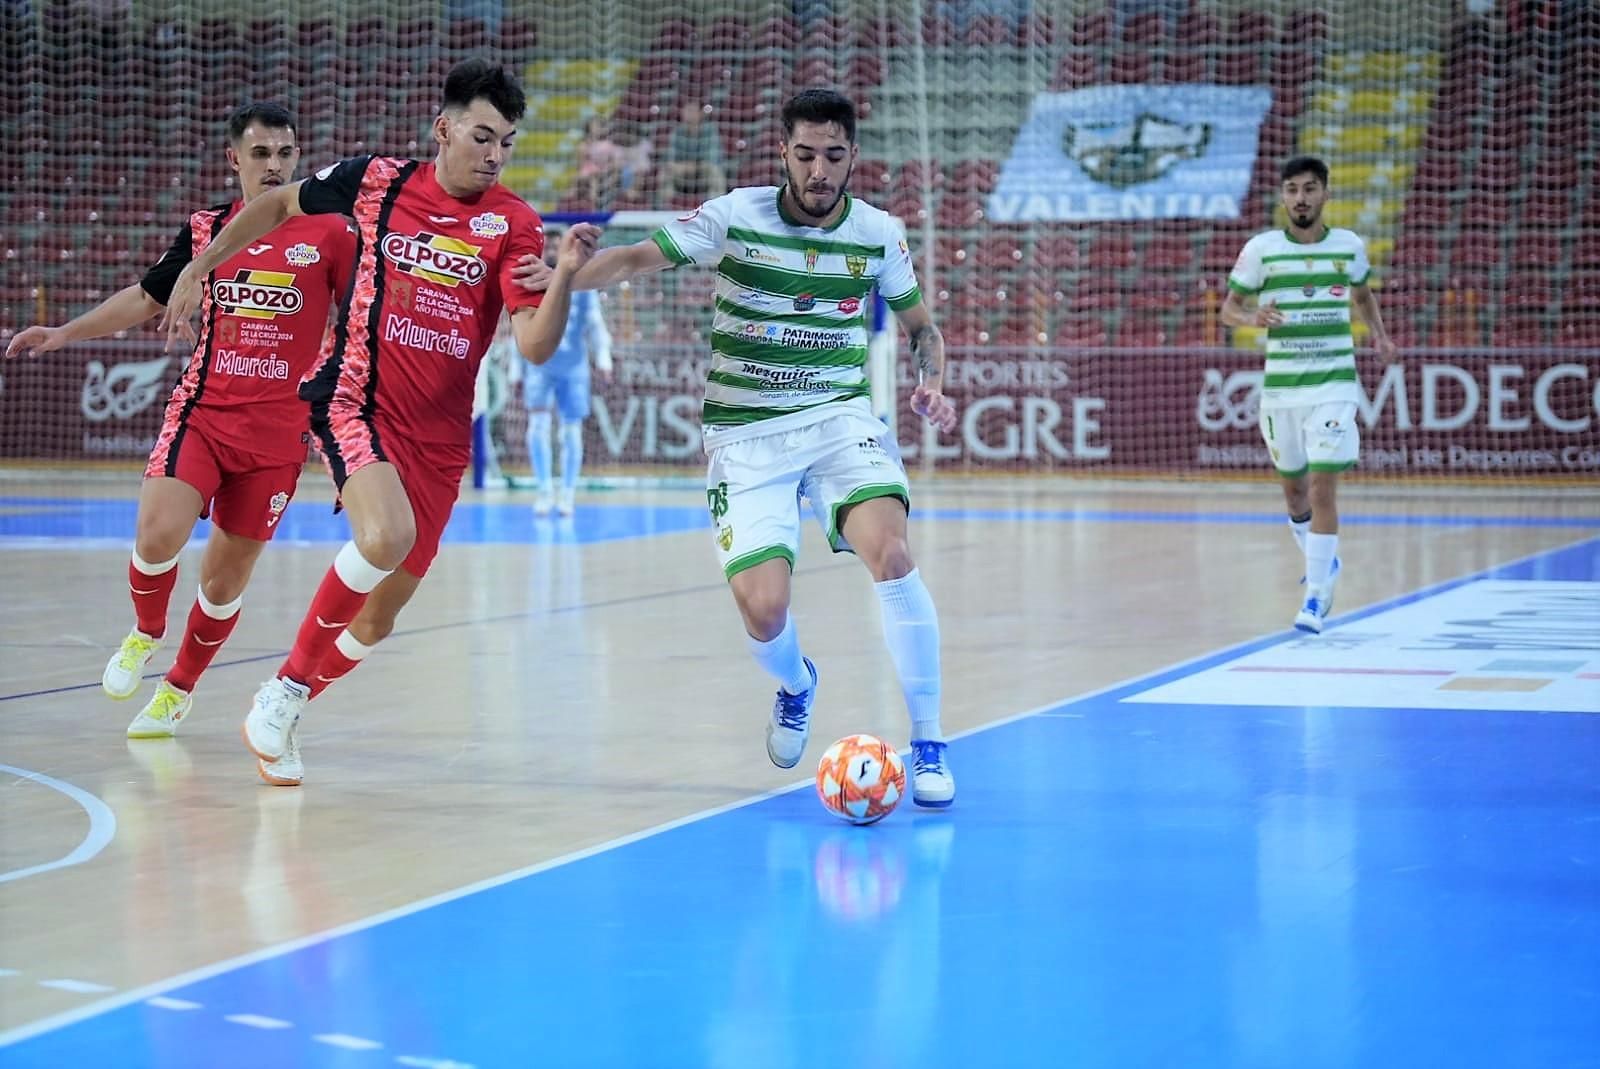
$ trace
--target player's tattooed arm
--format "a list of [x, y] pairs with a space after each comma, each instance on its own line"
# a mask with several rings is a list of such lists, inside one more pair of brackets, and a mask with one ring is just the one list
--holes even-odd
[[911, 406], [913, 411], [947, 433], [955, 428], [957, 420], [955, 404], [943, 394], [943, 375], [945, 367], [945, 347], [943, 338], [925, 304], [921, 303], [897, 313], [907, 332], [914, 363], [918, 371], [919, 383], [912, 393]]

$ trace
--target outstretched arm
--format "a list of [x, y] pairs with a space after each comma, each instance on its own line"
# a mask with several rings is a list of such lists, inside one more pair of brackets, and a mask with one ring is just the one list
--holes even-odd
[[591, 224], [577, 224], [562, 234], [558, 251], [558, 260], [538, 308], [527, 307], [519, 309], [511, 317], [512, 331], [521, 355], [534, 364], [543, 364], [553, 355], [561, 340], [570, 312], [570, 300], [574, 276], [595, 255], [594, 248], [600, 236], [599, 228]]
[[167, 332], [169, 345], [180, 332], [193, 338], [189, 321], [199, 306], [204, 280], [222, 263], [293, 216], [303, 214], [300, 207], [299, 194], [302, 183], [296, 182], [254, 197], [214, 238], [203, 253], [190, 262], [179, 277], [169, 298], [162, 328]]
[[163, 307], [138, 282], [124, 288], [89, 311], [60, 326], [30, 326], [13, 336], [6, 349], [5, 356], [13, 357], [25, 352], [32, 356], [56, 350], [74, 342], [104, 337], [134, 327], [160, 313]]

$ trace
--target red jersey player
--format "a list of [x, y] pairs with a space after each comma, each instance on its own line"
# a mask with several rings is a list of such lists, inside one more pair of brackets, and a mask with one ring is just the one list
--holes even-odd
[[[311, 426], [327, 458], [354, 534], [326, 573], [279, 675], [258, 691], [243, 730], [266, 778], [302, 768], [294, 732], [303, 707], [313, 693], [351, 669], [392, 627], [394, 617], [414, 592], [435, 556], [470, 456], [471, 403], [476, 372], [505, 306], [521, 353], [537, 363], [549, 358], [566, 326], [570, 274], [592, 254], [599, 228], [581, 224], [563, 234], [558, 267], [545, 294], [525, 292], [514, 283], [519, 260], [543, 253], [543, 230], [536, 212], [498, 182], [526, 105], [522, 91], [506, 72], [482, 60], [468, 60], [449, 72], [433, 131], [439, 149], [432, 163], [371, 156], [348, 160], [249, 205], [186, 271], [174, 290], [167, 317], [169, 332], [183, 329], [198, 303], [199, 279], [216, 263], [292, 217], [346, 212], [356, 219], [361, 244], [352, 285], [319, 366], [301, 385], [301, 396], [311, 403]], [[360, 611], [363, 636], [347, 627]]]
[[[210, 515], [212, 528], [200, 569], [199, 592], [172, 667], [126, 732], [131, 738], [170, 737], [191, 706], [193, 685], [235, 625], [249, 575], [296, 488], [309, 441], [306, 404], [296, 396], [297, 381], [314, 365], [333, 301], [344, 291], [353, 265], [356, 238], [342, 217], [294, 218], [207, 272], [199, 336], [188, 364], [170, 399], [141, 488], [134, 550], [127, 574], [137, 622], [103, 672], [103, 689], [119, 701], [137, 693], [144, 668], [162, 642], [180, 555], [199, 517]], [[226, 154], [239, 178], [243, 199], [191, 214], [166, 253], [143, 278], [76, 319], [59, 327], [32, 326], [13, 337], [6, 354], [41, 353], [133, 327], [162, 311], [184, 266], [203, 254], [227, 221], [249, 203], [292, 180], [299, 157], [294, 120], [277, 105], [252, 104], [235, 111], [227, 125]]]

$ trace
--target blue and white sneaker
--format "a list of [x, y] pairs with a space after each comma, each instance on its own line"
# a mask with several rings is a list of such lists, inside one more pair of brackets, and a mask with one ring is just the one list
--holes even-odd
[[1295, 629], [1312, 634], [1320, 634], [1323, 629], [1323, 622], [1330, 612], [1331, 599], [1321, 591], [1309, 590], [1302, 607], [1295, 617], [1294, 624]]
[[818, 673], [810, 658], [804, 658], [804, 663], [811, 676], [811, 687], [796, 696], [779, 687], [776, 695], [772, 715], [767, 728], [766, 743], [769, 758], [775, 766], [786, 769], [795, 767], [804, 751], [810, 730], [809, 713], [817, 689]]
[[955, 795], [955, 783], [946, 761], [947, 743], [942, 741], [912, 740], [912, 787], [913, 801], [917, 806], [929, 808], [946, 808], [953, 803]]

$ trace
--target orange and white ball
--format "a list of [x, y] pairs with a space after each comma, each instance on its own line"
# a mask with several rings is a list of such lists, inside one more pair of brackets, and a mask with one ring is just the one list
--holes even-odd
[[830, 746], [821, 759], [816, 776], [816, 790], [824, 806], [838, 816], [852, 823], [863, 825], [878, 821], [894, 810], [905, 793], [906, 773], [902, 759], [887, 743], [872, 735], [858, 734], [841, 738]]

